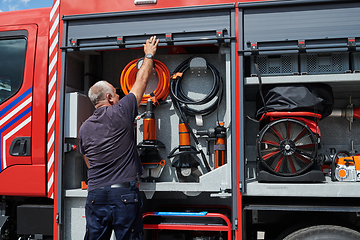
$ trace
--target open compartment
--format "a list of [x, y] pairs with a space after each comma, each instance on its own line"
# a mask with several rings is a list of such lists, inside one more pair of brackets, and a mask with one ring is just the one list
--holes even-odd
[[[260, 72], [262, 85], [259, 85], [258, 73], [250, 75], [251, 70], [245, 71], [249, 74], [245, 78], [245, 116], [248, 116], [245, 123], [245, 162], [246, 196], [275, 196], [326, 197], [358, 197], [358, 193], [350, 189], [360, 188], [356, 182], [359, 181], [356, 168], [357, 157], [353, 160], [346, 160], [342, 158], [357, 155], [359, 147], [358, 128], [358, 110], [360, 89], [358, 85], [359, 76], [347, 63], [346, 67], [349, 71], [340, 73], [335, 69], [327, 74], [282, 76], [279, 72], [264, 76]], [[323, 106], [315, 104], [309, 108], [300, 105], [306, 102], [320, 92], [325, 91], [333, 96], [333, 105], [326, 115], [316, 117]], [[268, 105], [266, 110], [267, 122], [255, 117], [259, 112], [259, 106], [263, 106], [259, 92], [262, 88], [263, 96]], [[302, 53], [296, 56], [302, 59], [319, 55], [314, 53]], [[349, 63], [349, 54], [341, 53], [342, 61]], [[305, 61], [300, 61], [299, 69], [304, 69], [309, 64]], [[309, 87], [310, 96], [304, 95], [304, 86]], [[253, 57], [245, 57], [253, 66], [255, 62]], [[332, 102], [323, 95], [319, 101]], [[281, 110], [279, 105], [285, 104], [286, 110]], [[321, 56], [335, 56], [335, 52], [329, 55], [322, 53]], [[297, 100], [296, 96], [301, 97], [308, 96]], [[261, 175], [265, 168], [266, 175]], [[268, 95], [271, 88], [272, 95]], [[358, 63], [353, 62], [353, 67]], [[305, 135], [309, 136], [306, 141]]]
[[[203, 200], [210, 195], [215, 198], [207, 203], [215, 204], [219, 202], [223, 205], [231, 206], [231, 134], [228, 129], [231, 122], [230, 105], [230, 73], [229, 65], [230, 52], [228, 47], [224, 46], [207, 45], [181, 48], [188, 53], [178, 54], [169, 54], [173, 48], [159, 47], [155, 59], [162, 62], [171, 72], [186, 60], [195, 56], [200, 57], [217, 69], [219, 75], [222, 79], [220, 89], [223, 94], [221, 102], [209, 115], [202, 118], [203, 126], [198, 126], [194, 117], [188, 116], [189, 123], [199, 142], [198, 147], [191, 138], [191, 145], [197, 149], [201, 147], [210, 171], [206, 167], [200, 153], [191, 154], [197, 163], [196, 170], [196, 178], [191, 177], [190, 180], [179, 180], [176, 169], [173, 164], [180, 157], [168, 158], [169, 153], [179, 145], [179, 117], [169, 96], [164, 99], [159, 106], [153, 106], [153, 112], [156, 123], [156, 139], [164, 144], [162, 148], [153, 146], [159, 156], [158, 163], [144, 164], [147, 175], [140, 179], [139, 189], [144, 192], [145, 207], [150, 212], [154, 206], [171, 203], [176, 204], [203, 204]], [[83, 71], [83, 83], [70, 76], [76, 72], [67, 71], [68, 81], [67, 95], [84, 97], [87, 92], [87, 88], [100, 79], [105, 79], [115, 86], [121, 95], [124, 95], [120, 85], [120, 78], [121, 74], [128, 63], [143, 56], [143, 49], [126, 50], [71, 52], [67, 54], [67, 65], [75, 65], [71, 62], [76, 60], [81, 67], [73, 70]], [[66, 156], [64, 170], [69, 173], [64, 180], [67, 198], [66, 207], [81, 211], [81, 205], [86, 196], [86, 190], [80, 190], [80, 182], [86, 180], [86, 167], [81, 156], [75, 152], [68, 152]], [[215, 81], [213, 72], [209, 69], [189, 69], [184, 72], [181, 84], [183, 89], [191, 98], [198, 99], [203, 98], [212, 90]], [[147, 110], [146, 103], [138, 108], [139, 117], [134, 126], [138, 144], [144, 141], [144, 114]], [[215, 152], [219, 137], [212, 132], [217, 126], [217, 122], [221, 122], [224, 130], [220, 136], [223, 140], [221, 148], [216, 151], [224, 152], [223, 161], [220, 165], [215, 162]], [[150, 80], [146, 93], [152, 92], [158, 84], [157, 76], [153, 76]], [[74, 215], [67, 215], [67, 223], [85, 224], [84, 219], [73, 219]], [[68, 143], [76, 145], [76, 136], [64, 139]], [[77, 108], [83, 109], [93, 107], [83, 104]], [[78, 128], [84, 119], [76, 118]], [[72, 237], [81, 235], [74, 231], [69, 233]], [[69, 104], [77, 104], [70, 98], [66, 98]], [[145, 202], [145, 200], [153, 198], [157, 203]], [[216, 100], [217, 94], [214, 99], [206, 104], [210, 105]], [[185, 200], [190, 197], [195, 199]], [[77, 85], [72, 81], [78, 81]], [[143, 150], [139, 147], [139, 153]], [[163, 160], [164, 164], [159, 163]], [[198, 134], [202, 131], [202, 135]]]
[[[125, 88], [136, 74], [136, 64], [144, 55], [142, 44], [152, 35], [156, 35], [160, 42], [155, 58], [154, 71], [144, 95], [144, 101], [138, 109], [139, 114], [134, 125], [139, 152], [146, 172], [139, 182], [139, 189], [144, 195], [144, 211], [153, 212], [159, 206], [171, 204], [181, 206], [184, 211], [189, 211], [189, 206], [200, 205], [212, 205], [231, 206], [232, 170], [231, 148], [231, 85], [233, 70], [230, 54], [234, 51], [231, 41], [230, 22], [231, 4], [201, 8], [171, 9], [150, 15], [144, 12], [129, 13], [99, 14], [90, 19], [86, 16], [64, 16], [64, 21], [67, 34], [64, 41], [63, 52], [63, 77], [66, 82], [66, 94], [86, 95], [89, 88], [96, 82], [103, 79], [111, 83], [122, 97], [130, 90]], [[86, 167], [84, 163], [82, 170], [70, 175], [65, 184], [65, 208], [83, 212], [81, 204], [85, 204], [86, 190], [80, 188], [79, 178], [86, 181]], [[82, 234], [72, 230], [71, 223], [84, 225], [86, 221], [69, 214], [65, 218], [69, 238], [78, 238]], [[74, 163], [74, 157], [82, 160], [78, 152], [65, 155], [64, 170]], [[174, 84], [173, 93], [157, 98], [157, 91], [171, 88]], [[194, 115], [184, 111], [185, 118], [178, 112], [183, 110], [183, 105], [188, 105], [190, 112], [195, 111]], [[143, 25], [141, 19], [152, 19], [152, 25]], [[189, 103], [177, 102], [180, 93]], [[76, 136], [64, 140], [71, 143], [76, 140]], [[176, 19], [176, 24], [169, 25], [168, 21]], [[156, 99], [151, 101], [153, 92]], [[122, 76], [127, 76], [122, 83]], [[66, 104], [70, 99], [65, 99]]]
[[[158, 152], [159, 156], [158, 162], [144, 163], [144, 167], [147, 171], [139, 187], [145, 191], [152, 191], [156, 190], [167, 191], [202, 192], [200, 191], [219, 192], [231, 189], [231, 163], [230, 156], [231, 146], [230, 142], [231, 134], [228, 130], [230, 123], [230, 85], [229, 68], [230, 50], [226, 45], [216, 46], [207, 45], [192, 47], [180, 47], [184, 53], [173, 54], [174, 49], [179, 49], [179, 47], [159, 47], [155, 59], [155, 66], [160, 62], [171, 72], [184, 62], [188, 67], [183, 70], [183, 77], [179, 80], [165, 79], [170, 85], [177, 81], [180, 85], [180, 91], [193, 100], [194, 104], [189, 104], [189, 108], [197, 110], [209, 109], [206, 115], [186, 116], [192, 130], [198, 141], [198, 147], [192, 138], [190, 144], [195, 147], [197, 153], [190, 153], [198, 165], [198, 178], [179, 180], [173, 163], [178, 157], [168, 158], [171, 151], [179, 145], [179, 131], [178, 127], [180, 118], [169, 95], [166, 95], [164, 99], [158, 99], [160, 105], [150, 104], [156, 123], [155, 133], [157, 140], [164, 146], [152, 145]], [[76, 95], [86, 98], [87, 88], [97, 81], [103, 79], [107, 80], [119, 91], [120, 95], [125, 96], [120, 84], [120, 76], [127, 70], [126, 66], [132, 61], [140, 58], [144, 55], [142, 49], [127, 50], [71, 52], [67, 54], [67, 65], [74, 66], [73, 60], [84, 64], [75, 71], [89, 70], [81, 74], [86, 81], [80, 82], [80, 78], [71, 77], [76, 74], [70, 67], [66, 74], [68, 80], [67, 95], [70, 97], [65, 99], [69, 105], [76, 104], [70, 96]], [[137, 141], [140, 145], [144, 140], [144, 115], [146, 118], [147, 106], [146, 101], [138, 107], [139, 114], [135, 126]], [[144, 96], [154, 92], [160, 83], [157, 78], [159, 74], [154, 71]], [[226, 151], [220, 164], [215, 162], [214, 151]], [[78, 109], [88, 108], [87, 114], [93, 110], [92, 106], [85, 103], [78, 105]], [[77, 117], [72, 121], [78, 121], [77, 130], [86, 118]], [[209, 99], [203, 104], [194, 105], [196, 102], [204, 97]], [[220, 148], [216, 147], [218, 138], [222, 138], [224, 142]], [[190, 60], [202, 61], [194, 66], [190, 66]], [[217, 126], [222, 128], [220, 132], [213, 132]], [[153, 170], [154, 165], [159, 165], [160, 170]], [[184, 182], [188, 183], [192, 187], [185, 187]], [[202, 149], [204, 158], [200, 154], [199, 149]], [[141, 153], [143, 149], [139, 144], [139, 152]], [[79, 114], [75, 111], [68, 114]], [[75, 138], [77, 134], [69, 136]], [[166, 163], [159, 163], [162, 159]]]
[[[360, 76], [357, 72], [358, 60], [357, 33], [347, 29], [346, 21], [351, 18], [357, 18], [358, 3], [349, 2], [342, 4], [335, 3], [327, 5], [315, 4], [310, 8], [306, 5], [283, 4], [275, 9], [271, 4], [244, 6], [242, 31], [244, 35], [241, 53], [244, 63], [244, 125], [245, 153], [243, 170], [245, 185], [243, 191], [246, 196], [302, 197], [359, 197], [358, 191], [360, 187], [357, 176], [357, 152], [359, 148], [357, 109], [359, 105], [359, 86]], [[326, 114], [320, 110], [328, 103], [332, 105]], [[263, 116], [256, 116], [256, 112], [262, 107]], [[336, 26], [327, 26], [327, 21], [336, 22]], [[351, 159], [346, 159], [344, 155], [349, 155]], [[258, 64], [259, 71], [256, 70], [255, 64]], [[258, 95], [261, 90], [263, 96]]]
[[[154, 70], [141, 105], [138, 109], [139, 115], [135, 123], [138, 148], [142, 156], [146, 172], [139, 189], [149, 193], [157, 191], [206, 192], [214, 192], [226, 195], [231, 188], [231, 135], [229, 129], [231, 120], [230, 109], [230, 72], [230, 20], [229, 11], [226, 6], [217, 6], [215, 11], [210, 8], [176, 12], [174, 9], [152, 16], [154, 23], [146, 29], [140, 26], [139, 18], [144, 18], [145, 14], [140, 14], [136, 17], [121, 13], [110, 16], [100, 15], [89, 20], [86, 16], [64, 17], [68, 28], [65, 48], [65, 76], [68, 92], [78, 91], [82, 94], [86, 94], [90, 86], [103, 78], [118, 88], [120, 96], [127, 94], [136, 74], [136, 63], [143, 55], [142, 43], [152, 35], [156, 35], [160, 40], [159, 48], [155, 57]], [[184, 137], [183, 129], [178, 129], [179, 121], [188, 132], [186, 147], [178, 141]], [[184, 25], [169, 26], [165, 23], [176, 16]], [[149, 130], [147, 113], [153, 116], [151, 129]], [[176, 72], [182, 75], [178, 79], [169, 75]], [[170, 98], [169, 87], [174, 89], [171, 91], [175, 97]], [[149, 135], [156, 135], [156, 139], [148, 140]], [[146, 107], [148, 98], [154, 100]], [[187, 110], [183, 112], [183, 105], [187, 105]], [[216, 23], [210, 20], [216, 16]], [[196, 24], [189, 23], [196, 18]], [[164, 24], [161, 30], [156, 26]]]

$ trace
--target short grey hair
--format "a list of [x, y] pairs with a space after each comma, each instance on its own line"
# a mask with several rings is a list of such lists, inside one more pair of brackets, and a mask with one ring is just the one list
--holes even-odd
[[106, 99], [106, 95], [109, 94], [113, 97], [114, 97], [113, 89], [112, 89], [107, 81], [103, 80], [97, 82], [89, 89], [88, 94], [88, 96], [95, 107], [101, 100], [105, 100]]

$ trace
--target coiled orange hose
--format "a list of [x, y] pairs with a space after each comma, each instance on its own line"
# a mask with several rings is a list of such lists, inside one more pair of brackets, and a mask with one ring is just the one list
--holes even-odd
[[[158, 84], [156, 89], [152, 93], [148, 94], [144, 94], [142, 99], [141, 104], [145, 104], [149, 98], [150, 98], [156, 106], [159, 100], [165, 100], [169, 93], [170, 75], [168, 68], [163, 63], [158, 60], [154, 59], [155, 69], [157, 73], [158, 77]], [[136, 68], [136, 64], [139, 59], [135, 59], [127, 64], [121, 74], [120, 81], [120, 85], [125, 95], [127, 95], [130, 91], [135, 82], [136, 76], [138, 69]]]

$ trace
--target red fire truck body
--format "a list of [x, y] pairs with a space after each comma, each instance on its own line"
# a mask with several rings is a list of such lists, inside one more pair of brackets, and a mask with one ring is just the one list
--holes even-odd
[[0, 206], [0, 239], [81, 239], [85, 232], [85, 209], [87, 168], [77, 148], [79, 127], [95, 110], [87, 97], [87, 90], [98, 80], [105, 79], [115, 86], [121, 96], [127, 94], [129, 83], [136, 72], [136, 62], [143, 57], [142, 43], [155, 34], [160, 40], [152, 77], [144, 97], [153, 100], [154, 107], [141, 105], [134, 127], [140, 155], [146, 172], [138, 184], [143, 197], [145, 239], [314, 239], [319, 236], [328, 239], [359, 239], [359, 197], [357, 148], [358, 142], [358, 117], [360, 56], [359, 52], [360, 4], [352, 1], [323, 0], [314, 2], [305, 0], [273, 1], [182, 0], [174, 1], [150, 0], [121, 1], [107, 0], [81, 1], [55, 0], [53, 7], [0, 13], [0, 183], [0, 193], [3, 197]]
[[[46, 134], [45, 124], [47, 116], [46, 109], [46, 97], [47, 95], [45, 86], [47, 77], [48, 57], [49, 13], [49, 9], [37, 9], [36, 14], [31, 10], [24, 11], [20, 14], [9, 12], [2, 13], [1, 33], [11, 32], [16, 34], [22, 31], [27, 31], [27, 41], [26, 58], [23, 71], [23, 82], [21, 88], [13, 95], [9, 101], [1, 105], [2, 139], [2, 172], [1, 176], [3, 182], [8, 182], [0, 187], [3, 195], [20, 196], [35, 196], [42, 197], [46, 196], [46, 164], [44, 147], [46, 144], [45, 132]], [[32, 142], [30, 155], [13, 158], [8, 150], [12, 140], [22, 136], [29, 136], [34, 137], [38, 140]]]

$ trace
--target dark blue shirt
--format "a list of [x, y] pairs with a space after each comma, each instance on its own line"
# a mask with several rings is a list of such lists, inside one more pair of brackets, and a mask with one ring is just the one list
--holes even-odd
[[89, 159], [88, 180], [88, 191], [98, 188], [118, 183], [133, 181], [137, 180], [143, 173], [143, 169], [140, 158], [137, 151], [134, 129], [134, 121], [137, 114], [137, 102], [134, 94], [130, 93], [124, 97], [117, 103], [111, 106], [101, 107], [95, 110], [93, 115], [86, 120], [82, 125], [79, 131], [79, 151]]

